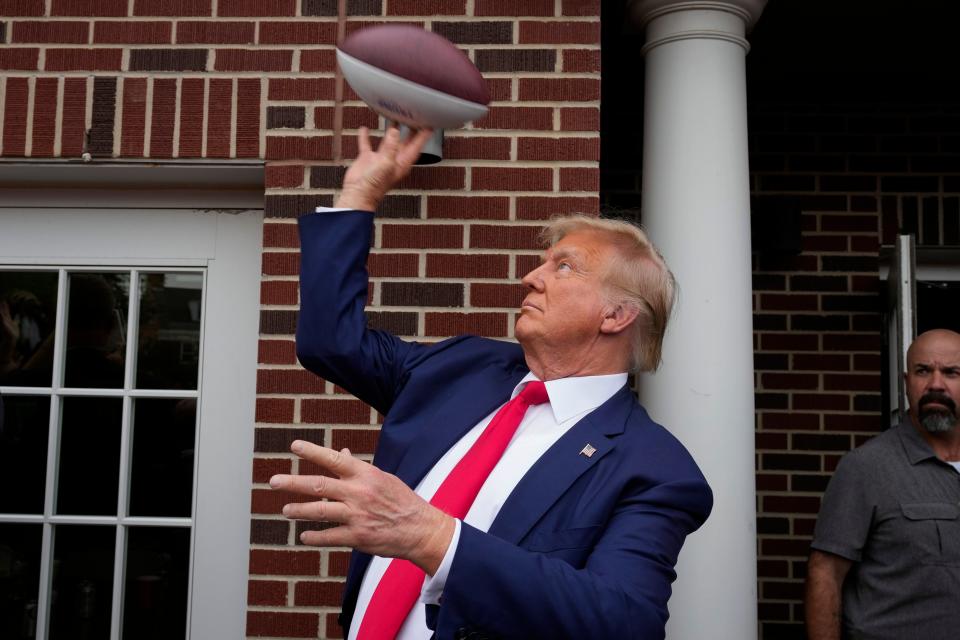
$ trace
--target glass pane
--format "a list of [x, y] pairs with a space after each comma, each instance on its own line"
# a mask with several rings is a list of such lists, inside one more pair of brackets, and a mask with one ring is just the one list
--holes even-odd
[[131, 467], [130, 516], [174, 516], [189, 517], [191, 512], [196, 410], [196, 399], [137, 399], [134, 404], [133, 449]]
[[34, 272], [26, 271], [0, 271], [0, 386], [51, 386], [51, 378], [58, 277], [55, 271]]
[[24, 640], [34, 638], [36, 631], [42, 532], [42, 524], [0, 524], [0, 638], [7, 640]]
[[105, 640], [109, 639], [112, 596], [114, 552], [116, 532], [112, 526], [56, 525], [54, 529], [54, 563], [49, 636], [51, 640]]
[[140, 276], [140, 318], [136, 384], [137, 388], [150, 389], [197, 389], [200, 336], [200, 316], [203, 279], [201, 273], [147, 273]]
[[116, 515], [117, 510], [122, 402], [121, 398], [102, 398], [68, 397], [63, 400], [56, 514]]
[[123, 639], [128, 640], [171, 640], [185, 637], [190, 539], [190, 529], [135, 527], [128, 529], [127, 566], [123, 614]]
[[65, 364], [64, 387], [101, 388], [121, 388], [124, 381], [125, 336], [129, 291], [129, 273], [74, 273], [69, 275], [69, 303], [67, 323], [67, 351]]
[[0, 398], [0, 488], [0, 512], [43, 514], [50, 402], [49, 398], [36, 396], [8, 396]]

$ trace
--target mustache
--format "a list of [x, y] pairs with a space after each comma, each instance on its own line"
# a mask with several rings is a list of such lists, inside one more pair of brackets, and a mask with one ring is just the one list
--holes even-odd
[[939, 392], [929, 392], [921, 397], [918, 402], [918, 408], [921, 409], [927, 404], [936, 403], [940, 404], [946, 407], [952, 412], [956, 412], [956, 403], [947, 394]]

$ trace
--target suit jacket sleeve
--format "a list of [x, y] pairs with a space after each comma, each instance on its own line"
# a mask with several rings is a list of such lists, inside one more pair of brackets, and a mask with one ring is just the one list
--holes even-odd
[[646, 487], [626, 487], [611, 520], [604, 525], [583, 566], [578, 568], [554, 556], [548, 547], [576, 544], [576, 532], [565, 532], [540, 550], [525, 549], [463, 524], [460, 541], [444, 591], [436, 626], [437, 638], [455, 637], [462, 626], [479, 628], [494, 638], [605, 638], [655, 640], [663, 637], [676, 560], [686, 535], [700, 526], [710, 511], [713, 495], [697, 472], [688, 479]]
[[296, 335], [297, 357], [305, 368], [346, 389], [385, 415], [403, 383], [405, 363], [423, 350], [423, 346], [403, 341], [387, 332], [369, 329], [364, 312], [368, 288], [366, 261], [372, 239], [373, 213], [359, 211], [335, 211], [306, 215], [299, 219], [301, 250], [300, 305]]

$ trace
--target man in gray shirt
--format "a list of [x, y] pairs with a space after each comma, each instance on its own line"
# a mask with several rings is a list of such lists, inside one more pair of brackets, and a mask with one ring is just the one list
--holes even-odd
[[908, 350], [905, 376], [909, 406], [909, 419], [847, 454], [841, 461], [824, 496], [811, 547], [806, 590], [806, 620], [810, 640], [856, 639], [943, 640], [960, 638], [960, 424], [960, 334], [939, 328], [920, 335]]

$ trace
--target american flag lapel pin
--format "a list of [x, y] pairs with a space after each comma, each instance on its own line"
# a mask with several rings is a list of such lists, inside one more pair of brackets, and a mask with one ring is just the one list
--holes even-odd
[[596, 448], [591, 444], [587, 443], [580, 452], [580, 454], [588, 458], [592, 457], [592, 455], [596, 452]]

